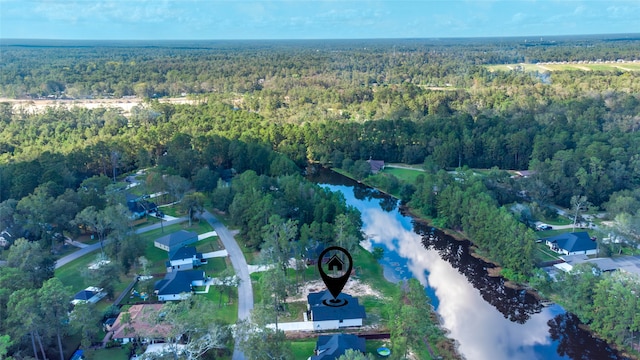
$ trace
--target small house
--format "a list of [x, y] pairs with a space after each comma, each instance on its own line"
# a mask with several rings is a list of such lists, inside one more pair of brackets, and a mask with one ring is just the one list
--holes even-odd
[[326, 305], [327, 302], [334, 299], [330, 292], [326, 290], [315, 293], [309, 293], [308, 298], [307, 315], [310, 321], [313, 321], [313, 330], [322, 330], [337, 329], [347, 327], [357, 327], [362, 326], [363, 320], [366, 316], [364, 306], [360, 305], [357, 298], [344, 293], [339, 294], [337, 299], [345, 303], [343, 306], [330, 306]]
[[370, 159], [366, 161], [369, 163], [371, 172], [372, 174], [376, 174], [380, 171], [384, 169], [385, 165], [384, 161], [382, 160], [374, 160]]
[[336, 334], [332, 335], [319, 335], [313, 357], [312, 355], [308, 360], [334, 360], [345, 354], [347, 350], [352, 349], [364, 353], [365, 351], [365, 339], [351, 334]]
[[544, 239], [546, 244], [551, 250], [561, 254], [570, 255], [597, 255], [597, 242], [589, 236], [587, 232], [573, 232], [571, 233], [566, 233], [550, 237]]
[[328, 269], [331, 271], [342, 271], [344, 266], [344, 262], [336, 255], [333, 255], [327, 263]]
[[75, 294], [71, 302], [73, 306], [81, 302], [86, 302], [94, 304], [98, 302], [107, 295], [102, 288], [99, 288], [91, 286]]
[[170, 255], [169, 260], [166, 264], [167, 268], [167, 272], [178, 271], [190, 270], [203, 264], [206, 263], [206, 259], [203, 259], [202, 253], [198, 253], [194, 247], [182, 247]]
[[185, 246], [194, 243], [198, 241], [198, 234], [194, 232], [183, 230], [178, 231], [162, 237], [155, 240], [154, 245], [156, 247], [166, 251], [172, 253]]
[[159, 301], [169, 301], [184, 300], [191, 296], [194, 286], [204, 286], [207, 279], [203, 270], [187, 270], [185, 271], [173, 271], [166, 274], [164, 279], [157, 282], [154, 287], [154, 291], [157, 296]]

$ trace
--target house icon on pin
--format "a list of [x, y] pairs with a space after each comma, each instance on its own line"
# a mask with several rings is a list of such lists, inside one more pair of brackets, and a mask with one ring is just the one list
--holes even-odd
[[344, 266], [344, 262], [336, 255], [333, 255], [327, 263], [329, 271], [342, 271]]

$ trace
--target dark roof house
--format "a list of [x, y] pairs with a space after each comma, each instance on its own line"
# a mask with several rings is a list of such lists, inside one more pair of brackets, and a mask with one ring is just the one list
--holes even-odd
[[188, 270], [186, 271], [173, 271], [166, 274], [164, 279], [156, 282], [154, 289], [159, 301], [182, 300], [188, 298], [191, 294], [193, 286], [203, 286], [206, 279], [204, 271], [200, 270]]
[[155, 240], [154, 245], [159, 248], [169, 252], [170, 253], [177, 251], [180, 248], [198, 241], [198, 235], [197, 233], [184, 230], [181, 230], [162, 237]]
[[374, 174], [375, 174], [384, 169], [385, 165], [384, 161], [382, 160], [374, 160], [370, 159], [366, 161], [369, 163], [369, 164], [371, 168], [371, 173]]
[[309, 318], [313, 323], [314, 330], [337, 329], [343, 327], [362, 326], [362, 321], [366, 316], [364, 306], [360, 305], [357, 298], [344, 293], [338, 295], [337, 299], [346, 303], [342, 306], [330, 306], [326, 305], [327, 302], [334, 299], [330, 292], [326, 290], [315, 293], [308, 294], [308, 312]]
[[597, 254], [597, 242], [591, 238], [587, 232], [573, 232], [571, 233], [566, 233], [550, 237], [544, 239], [546, 243], [553, 251], [567, 255], [577, 255], [581, 254], [588, 255], [593, 255]]
[[101, 291], [104, 289], [90, 286], [85, 289], [80, 291], [74, 295], [74, 297], [71, 302], [74, 305], [78, 303], [83, 302], [96, 303], [106, 296], [106, 293]]
[[315, 351], [315, 355], [310, 357], [311, 360], [333, 360], [337, 359], [344, 354], [349, 349], [358, 350], [356, 351], [365, 352], [365, 339], [351, 334], [335, 334], [333, 335], [322, 335], [318, 337], [317, 343]]
[[203, 253], [198, 253], [195, 247], [182, 247], [169, 254], [169, 259], [166, 264], [167, 272], [170, 272], [176, 270], [180, 271], [193, 269], [195, 267], [201, 266], [202, 264], [207, 262], [203, 257]]

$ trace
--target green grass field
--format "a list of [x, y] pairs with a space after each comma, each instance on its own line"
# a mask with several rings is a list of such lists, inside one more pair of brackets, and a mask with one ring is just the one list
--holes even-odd
[[412, 170], [410, 169], [398, 168], [386, 167], [381, 173], [389, 174], [393, 175], [402, 181], [407, 183], [414, 184], [417, 177], [421, 174], [423, 174], [423, 171], [419, 169]]

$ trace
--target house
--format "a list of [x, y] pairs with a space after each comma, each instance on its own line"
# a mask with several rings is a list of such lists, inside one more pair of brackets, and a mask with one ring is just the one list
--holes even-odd
[[166, 264], [167, 268], [167, 272], [171, 272], [175, 270], [179, 271], [190, 270], [196, 267], [198, 267], [207, 262], [203, 257], [202, 253], [198, 253], [194, 247], [182, 247], [176, 251], [169, 256], [169, 260]]
[[198, 234], [194, 232], [183, 230], [181, 230], [162, 237], [155, 240], [154, 245], [156, 247], [172, 253], [185, 246], [194, 243], [198, 241]]
[[545, 238], [543, 239], [549, 248], [555, 252], [567, 255], [593, 255], [597, 254], [597, 244], [595, 239], [590, 238], [587, 232], [574, 232], [570, 233], [566, 233], [551, 237]]
[[333, 335], [319, 335], [314, 353], [308, 360], [334, 360], [345, 354], [348, 349], [353, 349], [365, 353], [365, 339], [351, 334], [335, 334]]
[[140, 305], [132, 305], [128, 311], [120, 313], [110, 330], [112, 339], [124, 344], [134, 341], [137, 339], [143, 339], [147, 342], [151, 343], [156, 342], [163, 342], [169, 334], [171, 329], [170, 325], [166, 324], [161, 321], [161, 314], [162, 304], [144, 304]]
[[310, 321], [313, 321], [313, 330], [320, 330], [337, 329], [347, 327], [362, 326], [363, 320], [366, 316], [364, 306], [358, 304], [358, 299], [347, 294], [342, 293], [336, 298], [347, 304], [337, 307], [324, 305], [329, 301], [334, 299], [330, 292], [326, 290], [316, 293], [309, 293], [308, 298], [307, 315]]
[[369, 163], [371, 169], [371, 173], [374, 174], [375, 174], [384, 169], [385, 165], [384, 161], [382, 160], [374, 160], [370, 159], [366, 161]]
[[157, 282], [154, 287], [154, 291], [157, 296], [159, 301], [167, 301], [182, 300], [191, 296], [194, 286], [204, 286], [207, 279], [203, 270], [187, 270], [185, 271], [173, 271], [166, 274], [164, 279]]
[[104, 289], [91, 286], [75, 294], [73, 300], [72, 298], [71, 304], [75, 305], [81, 302], [86, 302], [94, 304], [98, 302], [108, 294], [102, 291]]

